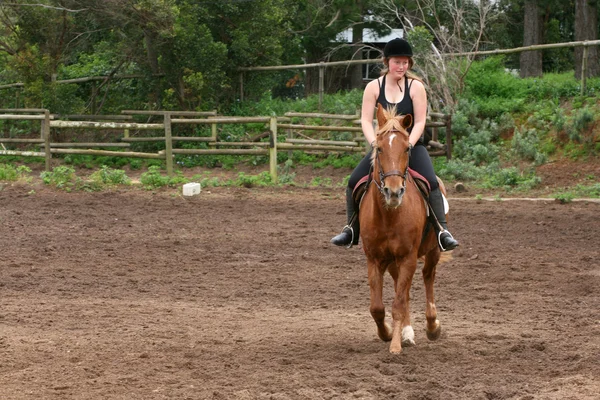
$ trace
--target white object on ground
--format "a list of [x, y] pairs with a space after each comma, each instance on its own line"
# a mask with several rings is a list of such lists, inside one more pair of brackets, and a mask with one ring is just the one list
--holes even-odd
[[187, 183], [183, 185], [183, 195], [186, 196], [193, 196], [199, 194], [201, 191], [201, 187], [200, 183]]

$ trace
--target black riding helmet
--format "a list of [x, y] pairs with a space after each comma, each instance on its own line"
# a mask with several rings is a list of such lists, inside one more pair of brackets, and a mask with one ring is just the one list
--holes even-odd
[[383, 52], [385, 58], [396, 57], [401, 56], [412, 57], [413, 55], [412, 49], [409, 43], [404, 39], [400, 38], [396, 38], [388, 42], [385, 46]]

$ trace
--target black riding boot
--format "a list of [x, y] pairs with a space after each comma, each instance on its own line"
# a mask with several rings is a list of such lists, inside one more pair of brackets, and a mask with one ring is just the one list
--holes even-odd
[[456, 248], [459, 244], [453, 237], [451, 233], [448, 231], [442, 194], [439, 188], [437, 188], [430, 192], [429, 199], [430, 204], [439, 224], [439, 226], [434, 220], [434, 228], [436, 232], [439, 246], [442, 251], [447, 251]]
[[352, 195], [352, 191], [350, 188], [346, 188], [346, 203], [347, 207], [346, 209], [348, 224], [343, 229], [341, 233], [331, 239], [331, 243], [338, 246], [345, 246], [349, 248], [354, 245], [358, 244], [360, 231], [358, 215], [355, 215], [354, 201]]

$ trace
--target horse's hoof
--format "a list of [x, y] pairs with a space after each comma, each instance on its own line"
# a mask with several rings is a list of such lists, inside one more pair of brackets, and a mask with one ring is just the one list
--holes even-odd
[[402, 345], [405, 346], [413, 346], [416, 344], [414, 340], [415, 334], [414, 336], [414, 331], [411, 326], [405, 326], [402, 331]]
[[396, 345], [392, 344], [391, 346], [390, 344], [390, 348], [389, 350], [391, 354], [400, 354], [402, 351], [402, 346], [400, 345]]
[[385, 330], [383, 331], [382, 332], [379, 328], [377, 331], [378, 337], [383, 341], [388, 342], [392, 340], [392, 337], [393, 335], [391, 327], [386, 323], [385, 326]]
[[433, 341], [438, 340], [441, 334], [441, 324], [436, 319], [436, 327], [432, 330], [426, 330], [427, 338], [431, 341]]

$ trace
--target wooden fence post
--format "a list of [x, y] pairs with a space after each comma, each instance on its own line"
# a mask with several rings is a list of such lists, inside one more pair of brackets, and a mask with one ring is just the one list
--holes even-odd
[[452, 156], [452, 126], [451, 128], [452, 122], [452, 116], [453, 115], [449, 114], [446, 117], [446, 152], [447, 160], [450, 160]]
[[324, 71], [325, 67], [324, 66], [324, 62], [321, 62], [319, 66], [319, 111], [322, 111], [322, 107], [324, 90]]
[[165, 142], [165, 151], [166, 161], [167, 173], [169, 177], [173, 176], [173, 158], [172, 143], [171, 120], [171, 115], [167, 111], [164, 115]]
[[50, 144], [50, 117], [49, 110], [44, 110], [44, 120], [42, 120], [42, 137], [44, 140], [45, 162], [45, 171], [50, 172], [50, 161], [51, 157]]
[[277, 183], [278, 179], [277, 174], [277, 117], [270, 117], [270, 144], [269, 148], [270, 164], [270, 172], [273, 183]]
[[244, 85], [243, 72], [244, 71], [240, 72], [240, 102], [243, 102], [244, 100]]
[[[217, 140], [217, 125], [218, 124], [215, 123], [211, 124], [211, 135], [212, 141], [216, 142]], [[216, 111], [215, 114], [216, 116]]]
[[581, 95], [583, 96], [586, 90], [586, 84], [587, 66], [588, 50], [588, 46], [586, 45], [587, 41], [584, 41], [582, 58], [581, 85]]

